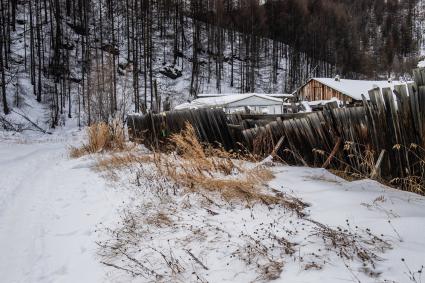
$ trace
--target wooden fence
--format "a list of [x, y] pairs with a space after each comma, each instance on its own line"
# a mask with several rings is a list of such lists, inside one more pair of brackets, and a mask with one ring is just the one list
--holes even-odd
[[[244, 130], [243, 134], [246, 144], [252, 152], [261, 155], [267, 154], [282, 140], [277, 155], [291, 164], [300, 164], [312, 166], [330, 166], [334, 168], [344, 170], [348, 168], [353, 172], [363, 176], [380, 173], [381, 178], [387, 181], [401, 182], [423, 182], [425, 167], [425, 69], [418, 69], [414, 71], [415, 83], [411, 83], [406, 86], [396, 86], [393, 92], [390, 88], [374, 89], [369, 92], [370, 102], [363, 97], [363, 107], [325, 109], [321, 112], [314, 112], [303, 118], [272, 122], [263, 127]], [[413, 176], [415, 180], [405, 178]], [[329, 156], [333, 157], [330, 161]]]
[[167, 134], [182, 131], [187, 120], [193, 125], [202, 141], [212, 143], [219, 143], [228, 149], [237, 149], [239, 144], [260, 156], [265, 156], [272, 152], [286, 162], [292, 164], [329, 167], [335, 169], [348, 171], [364, 176], [376, 176], [403, 186], [408, 182], [414, 182], [424, 186], [425, 161], [425, 69], [415, 69], [414, 74], [414, 82], [404, 86], [395, 86], [394, 91], [389, 88], [374, 89], [369, 92], [370, 102], [363, 97], [363, 106], [348, 108], [335, 108], [329, 107], [322, 111], [300, 116], [274, 117], [275, 121], [235, 115], [226, 116], [221, 110], [204, 109], [200, 110], [171, 112], [163, 115], [130, 116], [128, 124], [131, 136], [135, 139], [140, 138], [146, 143], [152, 145], [165, 142]]
[[201, 109], [199, 110], [191, 110], [167, 112], [166, 114], [155, 114], [149, 113], [145, 115], [129, 115], [127, 120], [130, 138], [133, 140], [142, 142], [149, 147], [159, 147], [165, 144], [170, 134], [177, 133], [184, 129], [187, 121], [196, 129], [199, 140], [213, 144], [219, 144], [228, 150], [235, 148], [235, 144], [234, 139], [228, 126], [228, 121], [224, 111], [217, 109]]

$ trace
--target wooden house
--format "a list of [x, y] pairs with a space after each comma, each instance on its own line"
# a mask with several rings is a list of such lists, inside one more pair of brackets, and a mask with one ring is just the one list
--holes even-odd
[[397, 81], [378, 81], [356, 80], [341, 79], [337, 77], [335, 78], [312, 78], [295, 92], [299, 100], [304, 101], [327, 101], [333, 98], [337, 99], [345, 104], [349, 104], [361, 101], [362, 99], [362, 93], [368, 100], [369, 98], [368, 91], [374, 88], [378, 87], [382, 89], [385, 88], [389, 88], [393, 89], [395, 85], [407, 84], [405, 82]]

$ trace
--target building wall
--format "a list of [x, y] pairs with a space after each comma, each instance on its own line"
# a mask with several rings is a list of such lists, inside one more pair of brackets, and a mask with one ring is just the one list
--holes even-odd
[[[255, 114], [283, 114], [282, 107], [281, 105], [270, 105], [266, 106], [246, 106], [250, 109], [250, 113]], [[242, 113], [246, 112], [246, 108], [241, 106], [237, 107], [231, 107], [227, 105], [228, 106], [224, 107], [224, 111], [229, 114], [236, 113]]]
[[304, 86], [299, 90], [299, 96], [301, 100], [313, 101], [322, 100], [329, 100], [334, 97], [341, 101], [346, 103], [350, 103], [354, 100], [352, 98], [345, 95], [340, 92], [325, 85], [315, 80], [312, 80]]
[[228, 104], [223, 107], [226, 113], [245, 112], [246, 108], [250, 109], [251, 113], [260, 114], [282, 114], [282, 108], [283, 108], [282, 104], [272, 104], [268, 105], [265, 103], [261, 104], [241, 103], [230, 103], [232, 104]]
[[224, 108], [225, 108], [227, 113], [242, 112], [245, 110], [245, 106], [249, 107], [253, 113], [258, 113], [258, 114], [262, 113], [267, 114], [282, 114], [282, 109], [283, 101], [279, 102], [254, 96], [227, 104]]
[[254, 96], [253, 96], [233, 102], [228, 104], [230, 107], [247, 106], [258, 106], [277, 105], [281, 105], [283, 102], [283, 100], [282, 100], [278, 102], [273, 100], [267, 99], [260, 97]]

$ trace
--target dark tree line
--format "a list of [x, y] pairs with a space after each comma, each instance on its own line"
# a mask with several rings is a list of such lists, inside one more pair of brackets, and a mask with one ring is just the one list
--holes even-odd
[[[161, 73], [173, 78], [179, 71], [188, 74], [189, 93], [195, 97], [204, 85], [213, 85], [217, 93], [228, 87], [244, 92], [265, 91], [291, 91], [312, 76], [331, 76], [337, 73], [350, 77], [366, 76], [371, 77], [392, 72], [403, 72], [410, 68], [408, 59], [417, 53], [417, 0], [269, 0], [263, 3], [256, 0], [122, 0], [0, 0], [0, 87], [3, 112], [7, 114], [11, 107], [19, 106], [20, 79], [27, 74], [35, 100], [50, 105], [51, 127], [58, 126], [61, 117], [77, 115], [82, 122], [87, 123], [104, 120], [127, 111], [160, 111], [165, 89], [160, 90]], [[133, 109], [126, 108], [129, 101]]]
[[417, 6], [419, 0], [358, 0], [354, 1], [344, 0], [269, 0], [260, 6], [257, 1], [246, 1], [237, 6], [232, 6], [231, 1], [226, 5], [231, 8], [227, 10], [223, 20], [217, 22], [213, 17], [221, 12], [217, 10], [213, 16], [209, 16], [204, 13], [198, 18], [206, 18], [213, 23], [231, 27], [246, 34], [255, 34], [271, 38], [279, 42], [283, 42], [294, 48], [296, 52], [305, 52], [313, 58], [322, 60], [337, 66], [342, 73], [358, 73], [369, 75], [373, 72], [399, 71], [404, 59], [416, 54], [420, 38], [415, 23], [421, 20]]

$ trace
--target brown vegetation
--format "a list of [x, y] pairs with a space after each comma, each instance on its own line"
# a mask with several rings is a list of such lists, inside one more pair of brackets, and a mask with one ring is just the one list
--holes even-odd
[[201, 189], [213, 192], [219, 192], [221, 196], [227, 200], [242, 199], [249, 201], [261, 201], [271, 204], [275, 204], [280, 202], [278, 197], [265, 193], [263, 186], [265, 182], [273, 178], [273, 174], [266, 168], [262, 166], [253, 166], [249, 168], [232, 159], [232, 154], [222, 149], [210, 149], [206, 150], [198, 140], [194, 129], [190, 124], [186, 124], [186, 129], [179, 134], [172, 135], [170, 139], [174, 145], [178, 155], [165, 155], [157, 154], [155, 161], [157, 168], [173, 181], [193, 191]]
[[79, 147], [70, 147], [70, 156], [73, 158], [77, 158], [87, 154], [91, 154], [106, 151], [111, 151], [124, 150], [126, 147], [126, 142], [124, 130], [122, 124], [119, 120], [115, 120], [110, 124], [102, 122], [98, 123], [92, 125], [87, 128], [87, 134], [88, 142]]
[[[199, 141], [194, 128], [188, 123], [185, 130], [178, 134], [172, 135], [170, 139], [173, 145], [169, 153], [120, 152], [99, 161], [98, 168], [115, 170], [129, 167], [131, 173], [136, 175], [136, 187], [143, 196], [141, 200], [144, 205], [137, 205], [134, 210], [126, 211], [119, 227], [108, 231], [111, 235], [110, 240], [99, 242], [99, 254], [104, 264], [135, 276], [165, 281], [174, 281], [177, 277], [185, 278], [193, 275], [202, 283], [202, 270], [211, 270], [205, 257], [212, 249], [221, 249], [222, 239], [228, 239], [231, 244], [227, 246], [230, 256], [227, 260], [232, 261], [236, 258], [258, 274], [256, 281], [268, 281], [280, 278], [285, 264], [291, 261], [299, 262], [304, 270], [320, 270], [329, 263], [328, 259], [331, 253], [335, 254], [350, 268], [346, 262], [354, 261], [362, 264], [362, 272], [379, 277], [379, 272], [374, 270], [376, 263], [381, 259], [379, 255], [392, 247], [386, 240], [371, 233], [369, 229], [351, 228], [347, 220], [347, 227], [332, 228], [309, 218], [305, 209], [308, 205], [300, 199], [269, 187], [265, 184], [274, 176], [269, 169], [256, 163], [241, 161], [233, 158], [235, 155], [222, 149], [202, 145]], [[249, 209], [252, 219], [242, 221], [255, 220], [257, 207], [260, 211], [267, 206], [272, 212], [268, 220], [263, 219], [253, 233], [247, 234], [243, 231], [225, 229], [226, 225], [217, 222], [216, 216], [238, 209], [242, 210]], [[282, 216], [289, 212], [297, 223], [283, 228], [288, 237], [268, 229], [282, 223]], [[322, 243], [322, 247], [316, 252], [305, 252], [304, 247], [293, 240], [301, 234], [307, 242]], [[195, 253], [190, 250], [200, 242], [207, 245]], [[365, 161], [365, 165], [374, 163], [367, 154]], [[151, 266], [147, 259], [156, 258], [155, 266]], [[167, 244], [163, 246], [157, 244], [157, 240]], [[374, 201], [383, 201], [382, 196]]]
[[101, 158], [97, 161], [96, 168], [99, 170], [113, 170], [118, 169], [140, 163], [147, 163], [153, 161], [153, 156], [149, 154], [142, 154], [138, 152], [124, 152], [120, 153], [114, 153], [107, 157]]

